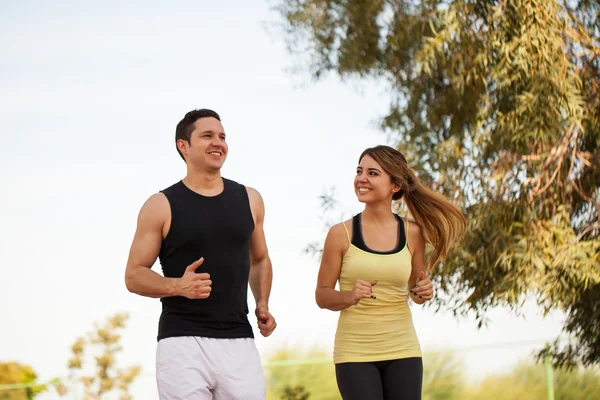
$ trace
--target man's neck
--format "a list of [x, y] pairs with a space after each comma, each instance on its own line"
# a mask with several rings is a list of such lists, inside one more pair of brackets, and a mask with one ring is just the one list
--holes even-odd
[[187, 187], [193, 191], [203, 195], [212, 196], [222, 193], [224, 186], [223, 180], [219, 171], [215, 171], [214, 173], [203, 172], [199, 173], [198, 172], [188, 171], [187, 175], [182, 181]]

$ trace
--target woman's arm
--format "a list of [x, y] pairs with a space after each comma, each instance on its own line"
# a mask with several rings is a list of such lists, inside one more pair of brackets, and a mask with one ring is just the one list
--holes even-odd
[[408, 286], [411, 299], [418, 304], [422, 304], [433, 298], [433, 286], [427, 275], [427, 268], [425, 260], [425, 240], [422, 235], [420, 227], [415, 223], [410, 223], [406, 222], [408, 226], [407, 243], [412, 255], [412, 266], [411, 275], [409, 279]]
[[332, 227], [328, 233], [324, 246], [315, 294], [315, 298], [317, 303], [320, 308], [325, 308], [334, 311], [340, 311], [358, 303], [362, 298], [372, 298], [372, 294], [371, 287], [377, 282], [368, 282], [361, 280], [357, 280], [352, 290], [348, 291], [335, 290], [335, 286], [340, 275], [343, 255], [347, 251], [349, 244], [342, 222]]

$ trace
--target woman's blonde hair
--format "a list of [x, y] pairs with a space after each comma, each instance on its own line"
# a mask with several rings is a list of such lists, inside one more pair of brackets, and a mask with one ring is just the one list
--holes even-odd
[[444, 260], [450, 248], [462, 238], [466, 231], [467, 227], [466, 219], [460, 209], [451, 203], [441, 194], [423, 185], [414, 172], [408, 165], [406, 158], [402, 153], [391, 147], [382, 145], [364, 150], [359, 159], [359, 163], [367, 155], [374, 159], [391, 177], [393, 183], [399, 186], [400, 190], [393, 195], [392, 199], [397, 201], [403, 198], [405, 203], [416, 222], [421, 228], [425, 241], [433, 246], [433, 251], [428, 262], [428, 266], [431, 270], [438, 260]]

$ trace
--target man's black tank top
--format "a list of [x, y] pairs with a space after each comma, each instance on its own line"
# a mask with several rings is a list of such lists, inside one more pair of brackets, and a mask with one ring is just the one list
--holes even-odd
[[182, 276], [187, 266], [204, 256], [204, 262], [195, 272], [209, 272], [213, 290], [207, 299], [189, 299], [179, 296], [162, 298], [162, 312], [159, 323], [158, 340], [169, 337], [182, 336], [197, 336], [215, 338], [253, 338], [253, 332], [248, 320], [247, 290], [250, 267], [250, 240], [254, 226], [248, 195], [245, 186], [224, 178], [224, 190], [219, 194], [212, 197], [203, 196], [191, 190], [181, 181], [162, 191], [169, 201], [171, 212], [171, 223], [169, 231], [163, 241], [159, 256], [164, 276], [177, 278]]

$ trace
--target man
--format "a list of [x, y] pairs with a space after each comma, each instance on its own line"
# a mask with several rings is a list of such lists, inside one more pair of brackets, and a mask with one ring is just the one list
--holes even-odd
[[[265, 399], [264, 377], [248, 317], [247, 288], [249, 283], [256, 301], [256, 315], [260, 332], [265, 337], [270, 335], [277, 325], [268, 308], [272, 279], [272, 268], [263, 231], [264, 202], [256, 190], [221, 177], [220, 171], [229, 152], [225, 133], [218, 114], [212, 110], [202, 109], [188, 112], [176, 127], [176, 147], [187, 166], [187, 174], [183, 180], [149, 198], [141, 209], [126, 269], [125, 280], [128, 290], [139, 295], [162, 299], [162, 312], [159, 323], [156, 368], [159, 395], [162, 400], [244, 399], [243, 400]], [[150, 269], [158, 257], [162, 266], [164, 277]]]

